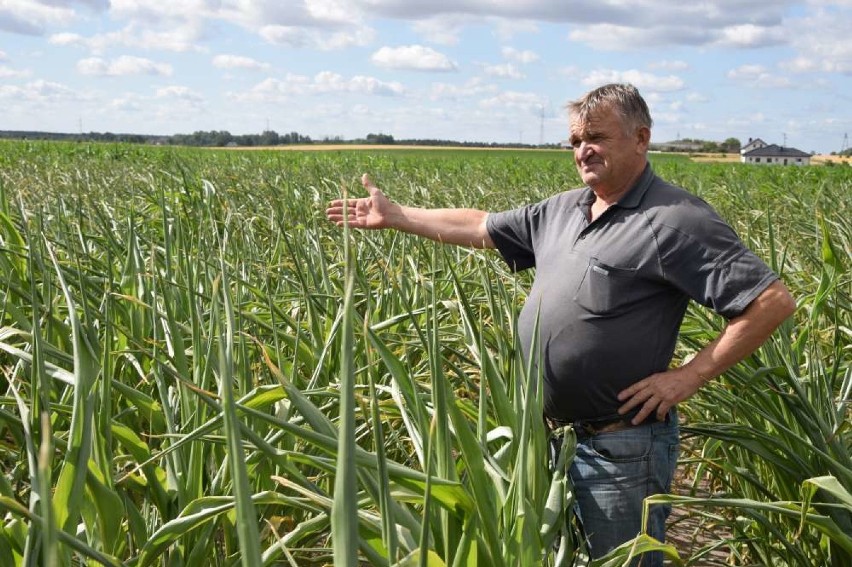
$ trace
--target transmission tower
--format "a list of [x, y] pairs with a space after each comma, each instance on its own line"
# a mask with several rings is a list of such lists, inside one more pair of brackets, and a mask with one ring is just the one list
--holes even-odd
[[844, 136], [843, 143], [840, 152], [841, 153], [845, 152], [849, 147], [848, 138], [848, 133], [845, 133]]

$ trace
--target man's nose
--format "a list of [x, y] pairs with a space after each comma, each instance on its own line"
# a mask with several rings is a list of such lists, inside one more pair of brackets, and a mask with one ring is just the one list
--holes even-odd
[[577, 157], [581, 159], [585, 159], [593, 151], [591, 146], [585, 142], [581, 142], [575, 150]]

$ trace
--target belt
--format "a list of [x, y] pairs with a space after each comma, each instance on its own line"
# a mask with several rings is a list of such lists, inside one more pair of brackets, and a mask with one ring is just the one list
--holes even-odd
[[570, 425], [577, 433], [581, 432], [587, 435], [592, 436], [602, 433], [613, 432], [657, 422], [656, 414], [654, 412], [639, 424], [633, 424], [631, 420], [635, 416], [622, 416], [615, 418], [580, 420], [569, 420], [553, 418], [546, 416], [544, 418], [546, 424], [551, 431]]

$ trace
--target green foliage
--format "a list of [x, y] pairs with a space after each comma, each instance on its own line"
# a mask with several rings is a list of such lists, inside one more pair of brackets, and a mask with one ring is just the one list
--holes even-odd
[[[0, 564], [236, 564], [349, 563], [443, 565], [581, 564], [584, 552], [571, 529], [569, 478], [548, 468], [539, 392], [515, 345], [514, 326], [531, 274], [511, 275], [495, 253], [444, 247], [393, 232], [346, 233], [324, 221], [325, 203], [341, 194], [360, 195], [359, 176], [366, 171], [396, 201], [427, 206], [467, 206], [496, 210], [514, 207], [580, 184], [568, 151], [407, 150], [326, 152], [222, 152], [185, 148], [0, 141], [0, 425], [0, 509]], [[684, 406], [693, 452], [684, 462], [697, 481], [718, 488], [718, 497], [673, 500], [726, 522], [733, 556], [742, 563], [778, 564], [789, 551], [805, 564], [844, 564], [849, 523], [850, 437], [848, 396], [852, 387], [850, 364], [850, 182], [842, 168], [770, 168], [693, 164], [684, 156], [652, 156], [654, 166], [664, 177], [691, 189], [714, 205], [752, 247], [781, 273], [799, 300], [799, 314], [765, 348]], [[693, 308], [684, 324], [681, 358], [706, 342], [720, 326], [718, 318]], [[673, 550], [643, 537], [606, 560], [611, 565], [641, 549]], [[567, 435], [561, 459], [570, 463], [574, 439]]]

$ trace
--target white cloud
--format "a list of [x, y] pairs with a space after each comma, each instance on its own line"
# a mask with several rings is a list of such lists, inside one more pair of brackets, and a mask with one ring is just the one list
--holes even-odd
[[243, 102], [281, 102], [291, 97], [302, 97], [306, 96], [339, 93], [345, 93], [388, 96], [403, 96], [406, 91], [402, 84], [395, 82], [384, 82], [372, 77], [358, 75], [348, 79], [339, 74], [328, 71], [317, 73], [313, 78], [302, 75], [288, 74], [284, 79], [268, 78], [244, 92], [232, 92], [227, 95], [231, 99]]
[[417, 19], [433, 15], [466, 14], [482, 18], [498, 17], [516, 20], [531, 19], [550, 21], [569, 21], [577, 12], [595, 6], [594, 1], [579, 2], [578, 10], [570, 9], [564, 3], [547, 0], [525, 0], [521, 2], [514, 0], [436, 0], [429, 2], [412, 2], [408, 0], [355, 0], [355, 4], [360, 5], [364, 11], [372, 15], [404, 19]]
[[451, 46], [459, 43], [460, 35], [465, 25], [470, 22], [468, 18], [461, 16], [443, 16], [418, 20], [413, 23], [413, 28], [416, 33], [430, 42], [435, 44]]
[[84, 38], [79, 34], [70, 32], [64, 32], [51, 35], [48, 42], [54, 45], [65, 46], [83, 45], [85, 42]]
[[226, 21], [238, 24], [249, 30], [256, 30], [264, 26], [288, 26], [330, 30], [361, 25], [363, 12], [357, 1], [349, 0], [292, 0], [285, 2], [277, 0], [213, 0], [218, 6], [217, 16]]
[[767, 71], [765, 67], [761, 65], [750, 65], [743, 65], [731, 70], [727, 74], [728, 78], [739, 80], [752, 80], [760, 76], [767, 74]]
[[26, 70], [17, 70], [5, 65], [0, 65], [0, 78], [21, 78], [26, 77], [31, 75], [31, 72]]
[[835, 1], [830, 8], [829, 3], [823, 2], [825, 7], [803, 18], [793, 19], [787, 23], [792, 45], [799, 51], [799, 57], [792, 63], [794, 71], [818, 70], [824, 72], [852, 75], [852, 44], [849, 40], [849, 29], [852, 29], [852, 2], [846, 0], [845, 5]]
[[[724, 33], [722, 29], [709, 25], [702, 25], [700, 22], [691, 26], [681, 23], [666, 25], [651, 24], [645, 27], [640, 26], [606, 23], [587, 25], [568, 34], [571, 40], [599, 49], [610, 51], [635, 51], [638, 45], [643, 49], [671, 47], [687, 47], [722, 46], [720, 39]], [[607, 41], [601, 42], [601, 37], [606, 37]]]
[[742, 65], [728, 72], [727, 77], [734, 81], [747, 84], [750, 86], [760, 88], [774, 88], [789, 87], [794, 86], [789, 78], [771, 74], [763, 65]]
[[375, 36], [374, 29], [367, 27], [359, 27], [352, 30], [328, 33], [296, 26], [274, 25], [260, 27], [257, 33], [269, 43], [297, 48], [307, 48], [327, 51], [349, 47], [364, 46], [372, 42]]
[[504, 18], [492, 18], [489, 23], [494, 27], [494, 33], [501, 41], [506, 42], [510, 41], [517, 36], [523, 34], [536, 34], [539, 30], [538, 24], [534, 21], [526, 19]]
[[167, 98], [174, 99], [194, 104], [203, 102], [203, 96], [187, 87], [183, 86], [173, 85], [172, 86], [162, 87], [155, 90], [155, 97], [160, 99]]
[[147, 106], [146, 101], [137, 95], [133, 94], [129, 94], [123, 97], [114, 99], [109, 103], [109, 107], [114, 110], [122, 112], [142, 112]]
[[460, 99], [494, 93], [498, 90], [495, 85], [485, 84], [480, 78], [473, 78], [460, 85], [445, 83], [433, 83], [430, 96], [433, 100], [442, 99]]
[[347, 23], [352, 21], [353, 13], [351, 3], [344, 0], [305, 0], [306, 9], [308, 14], [312, 17], [321, 22], [334, 23]]
[[483, 68], [486, 75], [502, 78], [513, 79], [522, 79], [525, 75], [516, 67], [512, 63], [493, 65], [487, 65]]
[[539, 112], [542, 107], [547, 104], [546, 100], [534, 93], [506, 91], [495, 96], [481, 101], [480, 106], [484, 108], [493, 108], [497, 107], [519, 109], [529, 112]]
[[226, 69], [238, 69], [263, 70], [270, 68], [269, 64], [260, 62], [252, 58], [243, 56], [222, 54], [214, 57], [212, 62], [215, 67]]
[[654, 92], [666, 92], [682, 90], [685, 86], [684, 81], [675, 75], [660, 76], [635, 70], [620, 71], [616, 70], [599, 69], [588, 74], [582, 81], [585, 86], [592, 88], [609, 83], [622, 82], [631, 83], [641, 91]]
[[111, 60], [106, 60], [96, 57], [83, 59], [77, 62], [77, 69], [81, 74], [93, 76], [106, 76], [115, 77], [133, 75], [171, 76], [173, 71], [171, 65], [163, 63], [157, 63], [149, 59], [132, 56], [121, 56]]
[[80, 47], [91, 51], [97, 54], [101, 54], [114, 47], [129, 47], [143, 49], [153, 49], [178, 52], [197, 51], [204, 51], [198, 44], [201, 37], [201, 27], [188, 25], [179, 26], [163, 31], [158, 31], [135, 23], [118, 30], [86, 37], [76, 33], [68, 32], [58, 33], [50, 36], [49, 42], [55, 45]]
[[310, 36], [307, 30], [299, 27], [292, 26], [270, 25], [260, 28], [258, 32], [260, 36], [268, 42], [273, 44], [286, 45], [293, 47], [306, 47], [310, 42]]
[[4, 51], [0, 50], [0, 61], [6, 61], [8, 60], [8, 56], [7, 55]]
[[0, 31], [28, 35], [42, 35], [48, 27], [66, 26], [71, 24], [75, 18], [74, 10], [57, 2], [56, 4], [17, 0], [4, 0], [0, 5]]
[[820, 71], [824, 69], [824, 62], [815, 60], [804, 56], [800, 56], [792, 59], [780, 62], [779, 65], [782, 69], [794, 73], [804, 73]]
[[747, 47], [762, 47], [787, 43], [788, 39], [787, 32], [780, 27], [772, 27], [758, 26], [751, 24], [742, 24], [723, 28], [719, 33], [719, 39], [715, 42], [721, 46], [736, 47], [740, 48]]
[[686, 95], [686, 99], [688, 102], [701, 103], [710, 101], [709, 97], [702, 93], [696, 92], [691, 92]]
[[200, 24], [189, 23], [189, 24], [161, 30], [144, 29], [137, 26], [130, 26], [123, 31], [120, 40], [123, 45], [139, 48], [163, 50], [178, 52], [201, 51], [207, 50], [199, 44], [203, 37], [203, 30]]
[[384, 82], [372, 77], [360, 76], [355, 76], [349, 82], [348, 90], [352, 92], [386, 96], [398, 96], [404, 94], [405, 90], [401, 83], [395, 82]]
[[366, 46], [373, 42], [375, 38], [375, 32], [372, 28], [366, 27], [359, 27], [351, 31], [344, 31], [333, 33], [325, 37], [317, 36], [315, 40], [318, 49], [323, 50], [341, 50], [350, 47], [361, 47]]
[[261, 100], [274, 101], [288, 95], [308, 94], [311, 83], [310, 77], [292, 74], [288, 74], [284, 80], [269, 78], [257, 84], [247, 93], [233, 96], [239, 100]]
[[395, 82], [387, 83], [372, 77], [360, 76], [355, 76], [347, 80], [341, 74], [326, 71], [317, 74], [308, 88], [309, 92], [322, 94], [331, 93], [348, 92], [352, 93], [390, 96], [404, 94], [404, 87], [399, 83]]
[[501, 50], [503, 56], [510, 61], [521, 64], [527, 64], [535, 62], [539, 60], [539, 55], [530, 50], [520, 50], [509, 47], [505, 47]]
[[218, 0], [189, 0], [152, 2], [148, 0], [110, 0], [111, 10], [111, 15], [117, 19], [130, 21], [152, 27], [162, 27], [189, 22], [197, 22], [203, 19], [211, 19], [221, 14], [222, 2]]
[[82, 100], [84, 97], [75, 91], [64, 85], [54, 82], [42, 80], [36, 80], [23, 86], [5, 85], [0, 86], [0, 98], [7, 98], [17, 100], [25, 100], [33, 102], [48, 102], [71, 101]]
[[419, 45], [412, 45], [393, 48], [389, 47], [383, 47], [374, 53], [371, 58], [372, 62], [378, 66], [389, 69], [425, 71], [439, 71], [444, 72], [457, 70], [457, 66], [447, 57], [431, 48]]

